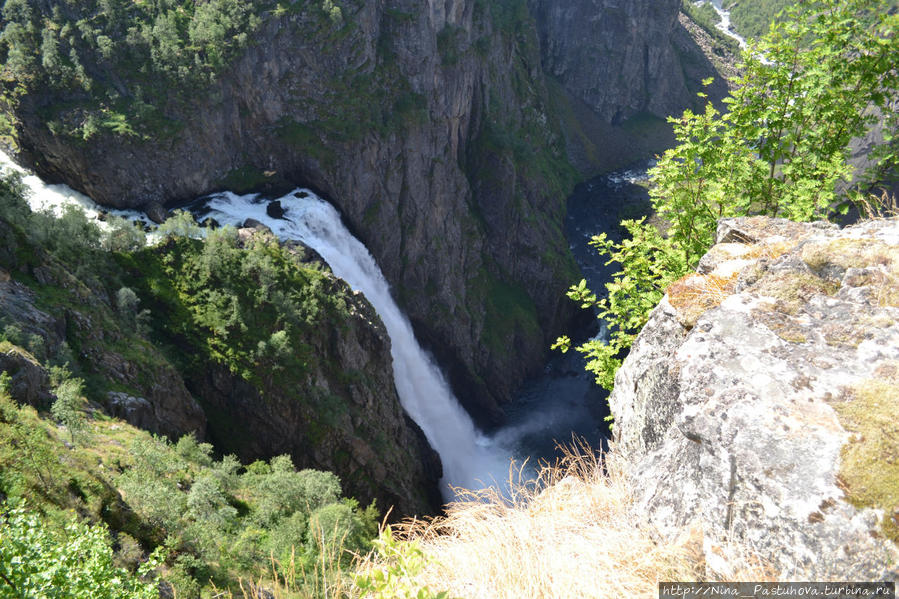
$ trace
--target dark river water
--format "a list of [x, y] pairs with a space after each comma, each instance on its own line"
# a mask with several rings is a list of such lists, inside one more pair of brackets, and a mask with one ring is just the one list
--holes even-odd
[[[498, 443], [514, 449], [519, 456], [529, 456], [531, 462], [542, 460], [551, 461], [562, 456], [557, 447], [559, 443], [570, 443], [573, 435], [584, 439], [594, 448], [605, 447], [609, 436], [607, 393], [595, 383], [593, 376], [584, 370], [585, 360], [573, 350], [568, 353], [554, 352], [542, 375], [525, 383], [507, 413], [507, 420], [492, 436]], [[567, 240], [583, 275], [592, 291], [600, 291], [615, 271], [615, 267], [605, 265], [605, 259], [589, 246], [591, 237], [604, 231], [614, 239], [621, 239], [618, 223], [624, 218], [637, 217], [648, 212], [649, 196], [644, 184], [649, 161], [624, 170], [601, 176], [578, 185], [568, 200], [566, 227]], [[601, 334], [599, 320], [587, 331], [573, 331], [569, 333], [576, 343]]]

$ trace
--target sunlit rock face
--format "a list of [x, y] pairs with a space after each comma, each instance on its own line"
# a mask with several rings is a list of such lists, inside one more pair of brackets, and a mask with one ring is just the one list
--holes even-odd
[[629, 462], [640, 509], [665, 532], [693, 522], [703, 528], [708, 564], [720, 556], [728, 540], [748, 545], [789, 578], [824, 579], [895, 579], [898, 499], [896, 487], [899, 444], [894, 416], [899, 408], [899, 219], [866, 222], [841, 230], [823, 223], [799, 224], [766, 218], [728, 219], [719, 223], [718, 244], [703, 258], [697, 273], [671, 286], [638, 338], [618, 375], [610, 401], [615, 420], [615, 449]]

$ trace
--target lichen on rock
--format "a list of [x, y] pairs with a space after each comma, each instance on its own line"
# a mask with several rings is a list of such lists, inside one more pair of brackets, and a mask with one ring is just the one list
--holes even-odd
[[[616, 421], [614, 450], [628, 460], [639, 507], [662, 533], [676, 534], [676, 527], [697, 522], [704, 530], [706, 550], [730, 542], [751, 547], [786, 577], [880, 579], [897, 577], [897, 493], [895, 465], [899, 452], [894, 414], [899, 406], [899, 303], [895, 302], [899, 261], [899, 219], [868, 221], [842, 230], [822, 223], [800, 224], [765, 217], [722, 220], [717, 244], [700, 264], [700, 273], [673, 287], [655, 310], [618, 373], [610, 402]], [[714, 286], [713, 302], [706, 283], [714, 277], [726, 277], [730, 284]]]

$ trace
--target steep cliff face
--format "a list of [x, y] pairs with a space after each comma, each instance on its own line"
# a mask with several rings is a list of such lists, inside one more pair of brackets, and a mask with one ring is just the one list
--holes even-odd
[[671, 143], [670, 128], [664, 121], [669, 115], [680, 115], [685, 108], [703, 107], [705, 101], [696, 98], [705, 78], [714, 82], [703, 90], [715, 102], [727, 94], [727, 84], [719, 73], [718, 58], [704, 41], [708, 36], [679, 12], [681, 4], [678, 0], [662, 0], [654, 2], [620, 2], [613, 0], [530, 0], [540, 36], [542, 65], [547, 76], [557, 84], [556, 91], [563, 116], [566, 145], [573, 162], [587, 177], [621, 167], [658, 151]]
[[612, 0], [537, 0], [533, 3], [540, 32], [544, 69], [575, 96], [589, 105], [604, 121], [615, 124], [644, 111], [663, 117], [681, 110], [692, 101], [680, 62], [672, 43], [673, 34], [678, 26], [680, 0], [661, 0], [654, 2], [620, 2]]
[[[561, 295], [574, 273], [562, 231], [565, 195], [572, 181], [546, 100], [533, 24], [522, 1], [497, 3], [468, 0], [429, 2], [362, 0], [342, 3], [343, 25], [322, 18], [319, 5], [293, 6], [284, 14], [266, 13], [247, 50], [207, 90], [164, 107], [178, 129], [144, 141], [100, 132], [85, 143], [52, 134], [46, 123], [47, 111], [60, 105], [61, 98], [37, 94], [23, 98], [16, 107], [19, 145], [43, 174], [58, 177], [107, 205], [136, 207], [194, 197], [214, 189], [281, 179], [313, 186], [332, 200], [378, 260], [426, 345], [442, 360], [462, 397], [487, 420], [523, 377], [537, 368], [551, 339], [571, 312]], [[63, 108], [58, 120], [77, 119], [82, 112]]]
[[[218, 188], [263, 187], [280, 181], [313, 186], [332, 200], [377, 259], [424, 342], [447, 369], [458, 394], [482, 419], [489, 422], [523, 377], [534, 372], [572, 310], [561, 294], [575, 276], [562, 231], [565, 197], [574, 179], [559, 132], [558, 106], [547, 91], [542, 64], [587, 106], [590, 121], [612, 122], [646, 110], [662, 115], [680, 109], [688, 92], [670, 38], [676, 30], [677, 3], [643, 0], [620, 7], [603, 2], [535, 3], [530, 8], [525, 0], [432, 0], [428, 2], [357, 0], [340, 2], [341, 19], [328, 19], [318, 2], [259, 8], [261, 21], [246, 46], [207, 89], [179, 89], [157, 95], [156, 120], [134, 125], [144, 138], [110, 134], [110, 114], [87, 98], [106, 85], [114, 102], [138, 102], [155, 79], [146, 74], [153, 64], [134, 65], [109, 59], [95, 42], [59, 39], [59, 52], [78, 56], [93, 89], [35, 87], [30, 79], [22, 96], [4, 103], [12, 118], [19, 147], [42, 174], [60, 179], [113, 207], [139, 207], [191, 198]], [[31, 25], [50, 17], [54, 3], [31, 3]], [[67, 130], [92, 135], [86, 142], [60, 132]], [[52, 18], [71, 17], [69, 6]], [[577, 116], [565, 128], [577, 131]]]
[[615, 450], [626, 458], [637, 490], [638, 507], [665, 533], [679, 526], [698, 522], [704, 533], [706, 558], [711, 564], [730, 540], [749, 545], [790, 579], [895, 579], [899, 524], [899, 448], [895, 417], [899, 396], [899, 219], [871, 221], [841, 230], [830, 225], [752, 218], [725, 220], [719, 224], [718, 243], [703, 259], [697, 273], [673, 285], [639, 336], [617, 377], [610, 402], [615, 419]]

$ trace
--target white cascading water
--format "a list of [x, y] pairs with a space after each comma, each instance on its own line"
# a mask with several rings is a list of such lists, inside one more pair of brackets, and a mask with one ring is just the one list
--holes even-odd
[[711, 4], [721, 19], [720, 20], [716, 27], [725, 34], [737, 41], [741, 49], [745, 49], [747, 47], [747, 43], [745, 39], [734, 31], [730, 18], [730, 12], [724, 9], [723, 6], [722, 0], [711, 0]]
[[[250, 217], [270, 227], [279, 238], [301, 241], [319, 253], [327, 262], [337, 276], [345, 280], [354, 290], [361, 291], [376, 309], [390, 336], [395, 382], [402, 406], [422, 429], [431, 445], [441, 457], [444, 471], [442, 490], [445, 499], [452, 500], [455, 496], [450, 487], [476, 489], [494, 485], [504, 488], [513, 452], [481, 434], [454, 396], [438, 367], [416, 341], [410, 324], [392, 298], [387, 282], [370, 253], [342, 224], [339, 213], [329, 204], [308, 191], [303, 194], [291, 193], [279, 200], [286, 211], [284, 219], [271, 219], [266, 212], [266, 202], [259, 201], [256, 195], [240, 196], [227, 192], [208, 197], [205, 207], [219, 223], [240, 226]], [[89, 217], [96, 218], [103, 211], [131, 220], [148, 221], [143, 213], [135, 211], [102, 209], [88, 197], [64, 185], [49, 185], [12, 162], [8, 156], [0, 152], [0, 168], [14, 170], [23, 174], [23, 181], [30, 190], [29, 203], [33, 211], [52, 210], [58, 213], [67, 205], [79, 206]]]
[[444, 470], [442, 485], [445, 498], [454, 498], [449, 486], [471, 489], [482, 488], [507, 479], [511, 453], [480, 434], [468, 415], [455, 398], [437, 365], [417, 343], [411, 325], [391, 296], [388, 283], [367, 248], [343, 226], [339, 213], [329, 204], [308, 191], [303, 189], [305, 197], [296, 197], [296, 192], [279, 199], [285, 211], [284, 219], [270, 218], [266, 212], [266, 202], [254, 202], [255, 196], [239, 196], [228, 192], [211, 196], [206, 203], [210, 216], [222, 224], [242, 225], [246, 219], [252, 218], [268, 226], [279, 238], [301, 241], [319, 253], [337, 276], [345, 280], [354, 290], [361, 291], [374, 307], [384, 323], [390, 338], [395, 382], [400, 400], [404, 408], [422, 429], [431, 445], [440, 454]]
[[[87, 196], [74, 190], [65, 184], [48, 184], [32, 173], [15, 164], [6, 153], [0, 151], [0, 172], [14, 171], [22, 175], [22, 181], [30, 192], [27, 199], [31, 210], [35, 212], [46, 211], [52, 211], [59, 216], [66, 206], [72, 206], [82, 209], [89, 218], [98, 219], [102, 212], [117, 215], [130, 221], [139, 220], [146, 223], [150, 222], [143, 212], [102, 208]], [[102, 228], [103, 223], [99, 222]]]

